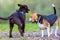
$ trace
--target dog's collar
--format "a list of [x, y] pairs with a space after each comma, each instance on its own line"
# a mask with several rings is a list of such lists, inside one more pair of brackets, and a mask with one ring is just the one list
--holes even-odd
[[41, 18], [41, 16], [39, 16], [37, 20], [38, 24], [39, 22], [39, 21]]
[[23, 12], [19, 12], [23, 14], [25, 13]]
[[43, 21], [42, 15], [40, 15], [37, 20], [39, 20], [37, 22], [42, 24], [42, 19]]

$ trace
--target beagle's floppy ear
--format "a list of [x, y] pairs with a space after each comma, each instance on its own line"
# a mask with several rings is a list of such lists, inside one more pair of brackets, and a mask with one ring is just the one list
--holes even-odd
[[38, 14], [37, 14], [38, 17], [42, 15]]
[[22, 6], [22, 4], [18, 4], [18, 6]]

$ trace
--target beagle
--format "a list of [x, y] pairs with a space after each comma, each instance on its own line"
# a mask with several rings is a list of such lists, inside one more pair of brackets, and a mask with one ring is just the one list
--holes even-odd
[[42, 36], [43, 38], [44, 34], [44, 30], [47, 29], [48, 37], [50, 36], [51, 32], [50, 33], [50, 29], [54, 24], [56, 27], [55, 32], [55, 36], [57, 36], [58, 24], [58, 18], [56, 14], [56, 11], [55, 6], [56, 5], [52, 4], [54, 10], [54, 14], [46, 15], [48, 16], [44, 15], [36, 14], [36, 13], [31, 15], [31, 18], [28, 20], [34, 23], [38, 22], [37, 23], [40, 28], [41, 28]]

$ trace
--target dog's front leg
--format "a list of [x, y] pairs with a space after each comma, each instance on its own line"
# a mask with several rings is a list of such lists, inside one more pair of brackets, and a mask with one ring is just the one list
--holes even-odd
[[44, 36], [44, 30], [41, 30], [42, 34], [41, 38], [42, 37]]
[[50, 34], [50, 36], [53, 32], [53, 28], [51, 26], [50, 31], [51, 31]]
[[48, 38], [50, 35], [50, 28], [49, 27], [47, 28]]

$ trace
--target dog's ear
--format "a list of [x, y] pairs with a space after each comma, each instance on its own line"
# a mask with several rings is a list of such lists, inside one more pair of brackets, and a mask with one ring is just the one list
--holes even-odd
[[18, 6], [22, 6], [22, 4], [18, 4]]
[[38, 14], [37, 14], [38, 17], [42, 15]]

